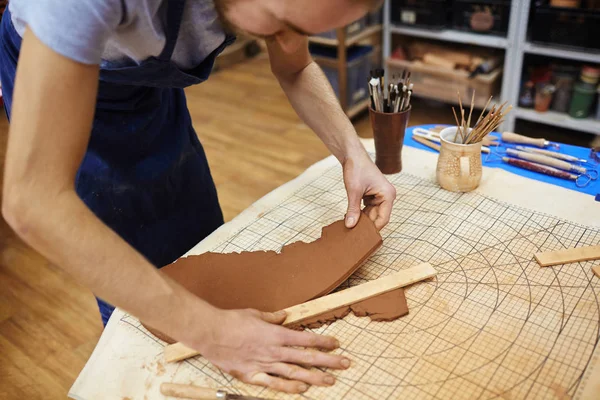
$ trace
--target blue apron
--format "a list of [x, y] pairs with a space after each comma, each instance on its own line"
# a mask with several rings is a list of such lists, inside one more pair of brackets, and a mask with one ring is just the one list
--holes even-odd
[[[77, 174], [76, 189], [79, 196], [98, 217], [158, 268], [171, 263], [223, 224], [223, 217], [204, 151], [192, 126], [183, 88], [206, 80], [209, 76], [216, 57], [235, 38], [227, 36], [224, 42], [200, 64], [191, 70], [182, 71], [171, 60], [179, 32], [185, 0], [169, 0], [165, 27], [166, 45], [159, 56], [150, 58], [135, 66], [101, 70], [96, 109], [91, 137], [86, 154]], [[21, 39], [12, 24], [7, 9], [0, 27], [0, 72], [7, 114], [10, 115], [15, 74]], [[98, 298], [98, 302], [104, 325], [115, 308]]]

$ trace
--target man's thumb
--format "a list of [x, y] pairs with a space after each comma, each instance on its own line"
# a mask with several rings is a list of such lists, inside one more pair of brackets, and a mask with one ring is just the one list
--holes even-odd
[[261, 312], [261, 319], [262, 319], [266, 322], [279, 325], [283, 324], [283, 323], [287, 317], [287, 313], [285, 311], [281, 310], [274, 313], [268, 312]]
[[345, 220], [345, 226], [348, 228], [353, 228], [357, 223], [360, 217], [361, 196], [353, 193], [348, 193], [348, 207]]

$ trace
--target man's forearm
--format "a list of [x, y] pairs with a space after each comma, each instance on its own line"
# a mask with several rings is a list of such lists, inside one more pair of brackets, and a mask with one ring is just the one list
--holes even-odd
[[342, 109], [327, 79], [320, 68], [315, 62], [311, 62], [304, 69], [293, 75], [278, 76], [278, 79], [290, 102], [300, 117], [321, 139], [336, 158], [341, 162], [353, 155], [357, 154], [364, 155], [365, 151], [360, 142], [353, 126]]
[[[176, 283], [163, 277], [149, 262], [100, 221], [83, 203], [72, 190], [55, 193], [36, 193], [35, 187], [21, 187], [13, 189], [20, 192], [11, 202], [16, 205], [7, 211], [7, 219], [11, 225], [27, 243], [36, 249], [51, 261], [60, 266], [99, 296], [131, 313], [145, 322], [169, 335], [189, 331], [189, 321], [185, 321], [183, 315], [190, 315], [190, 308], [202, 313], [205, 309], [207, 316], [214, 310], [211, 306], [192, 295]], [[186, 340], [178, 336], [177, 340]], [[32, 202], [35, 197], [38, 201]]]

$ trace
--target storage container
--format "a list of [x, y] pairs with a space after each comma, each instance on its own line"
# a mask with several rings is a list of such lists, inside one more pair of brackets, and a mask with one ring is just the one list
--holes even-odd
[[[352, 37], [362, 32], [366, 28], [367, 24], [367, 16], [366, 16], [342, 28], [345, 29], [347, 38]], [[317, 34], [315, 36], [332, 39], [337, 39], [337, 29], [332, 30]]]
[[588, 118], [591, 113], [594, 100], [596, 99], [597, 90], [595, 86], [580, 82], [575, 85], [570, 107], [569, 114], [572, 118], [581, 119]]
[[[351, 107], [365, 100], [369, 97], [367, 84], [372, 66], [372, 54], [374, 50], [372, 46], [360, 46], [358, 45], [347, 48], [347, 106]], [[315, 45], [311, 44], [310, 49], [314, 59], [322, 68], [338, 98], [339, 98], [340, 86], [338, 77], [337, 60], [337, 49], [326, 46]]]
[[530, 33], [532, 42], [584, 48], [600, 50], [600, 11], [580, 8], [579, 9], [567, 8], [554, 8], [546, 6], [539, 6], [534, 10]]
[[393, 24], [398, 24], [440, 29], [446, 27], [448, 23], [448, 12], [450, 8], [450, 1], [446, 0], [397, 0], [391, 2], [391, 13], [390, 17]]
[[500, 35], [504, 35], [508, 32], [511, 4], [511, 0], [489, 0], [479, 1], [455, 0], [452, 10], [453, 28], [460, 30]]
[[411, 81], [414, 85], [415, 96], [423, 97], [453, 103], [457, 103], [457, 91], [460, 91], [462, 104], [470, 104], [473, 92], [475, 90], [475, 105], [482, 109], [492, 95], [496, 98], [500, 90], [502, 71], [501, 67], [487, 74], [481, 74], [469, 80], [469, 72], [462, 70], [450, 70], [424, 64], [419, 61], [396, 60], [392, 58], [387, 61], [389, 74], [399, 74], [402, 70], [406, 69], [412, 72]]

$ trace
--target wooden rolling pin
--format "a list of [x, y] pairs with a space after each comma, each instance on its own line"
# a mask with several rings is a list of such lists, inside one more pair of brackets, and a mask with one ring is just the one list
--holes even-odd
[[[356, 286], [285, 309], [287, 317], [283, 325], [292, 325], [337, 309], [357, 303], [394, 290], [435, 276], [438, 272], [428, 263], [425, 263], [406, 269], [366, 283]], [[180, 361], [199, 355], [200, 353], [180, 343], [175, 343], [165, 347], [164, 352], [165, 359], [168, 363]]]
[[508, 148], [510, 149], [506, 149], [507, 155], [529, 161], [536, 162], [540, 164], [551, 166], [560, 169], [567, 171], [574, 172], [581, 174], [586, 174], [587, 172], [586, 168], [572, 164], [566, 161], [561, 160], [541, 154], [531, 153]]
[[540, 147], [546, 147], [550, 146], [550, 142], [542, 138], [536, 139], [511, 132], [504, 132], [502, 135], [502, 141], [509, 143], [525, 144]]

